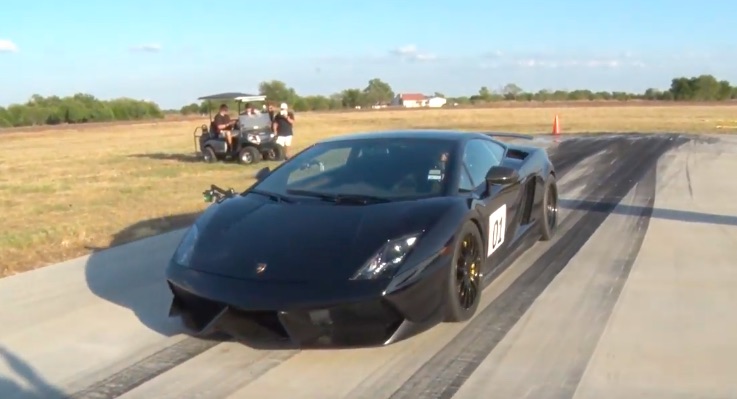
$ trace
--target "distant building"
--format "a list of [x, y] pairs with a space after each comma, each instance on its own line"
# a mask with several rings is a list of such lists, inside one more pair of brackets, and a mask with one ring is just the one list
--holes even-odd
[[445, 98], [432, 96], [428, 96], [418, 93], [398, 93], [392, 101], [392, 105], [397, 106], [402, 106], [407, 108], [426, 107], [441, 107], [445, 105], [447, 101]]
[[425, 95], [417, 93], [398, 93], [392, 102], [394, 106], [395, 105], [401, 106], [409, 108], [421, 107], [426, 106], [427, 98]]
[[427, 106], [430, 107], [437, 108], [442, 107], [446, 105], [447, 101], [445, 98], [441, 97], [436, 97], [434, 96], [427, 99]]

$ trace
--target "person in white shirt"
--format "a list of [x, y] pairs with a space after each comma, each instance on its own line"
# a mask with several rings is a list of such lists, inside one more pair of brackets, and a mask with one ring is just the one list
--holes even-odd
[[284, 147], [285, 155], [285, 159], [289, 159], [289, 147], [291, 146], [293, 133], [293, 125], [295, 120], [294, 113], [288, 109], [288, 105], [286, 103], [282, 103], [280, 107], [280, 112], [274, 115], [272, 126], [273, 131], [277, 136], [276, 143]]

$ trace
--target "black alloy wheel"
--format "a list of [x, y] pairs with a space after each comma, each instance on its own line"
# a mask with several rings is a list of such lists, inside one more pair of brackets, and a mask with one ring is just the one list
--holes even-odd
[[482, 262], [482, 248], [475, 235], [469, 233], [463, 237], [459, 255], [456, 264], [456, 285], [459, 305], [465, 310], [471, 309], [476, 301], [480, 290], [480, 269]]

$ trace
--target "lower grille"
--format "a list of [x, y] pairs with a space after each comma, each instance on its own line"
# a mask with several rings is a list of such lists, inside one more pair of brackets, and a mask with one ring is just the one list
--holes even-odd
[[403, 316], [387, 302], [379, 298], [372, 301], [342, 305], [319, 309], [300, 309], [285, 311], [248, 311], [200, 297], [174, 285], [169, 285], [175, 297], [171, 312], [179, 314], [187, 327], [200, 333], [221, 332], [242, 341], [255, 343], [273, 340], [281, 341], [288, 339], [303, 346], [322, 345], [354, 346], [373, 345], [381, 345], [393, 335], [404, 320]]
[[176, 307], [181, 314], [184, 322], [187, 327], [197, 331], [201, 331], [211, 323], [213, 319], [220, 315], [226, 307], [224, 304], [206, 299], [192, 294], [171, 284], [169, 285], [174, 295], [173, 307]]
[[304, 345], [316, 344], [343, 345], [370, 345], [383, 343], [394, 333], [404, 319], [398, 312], [384, 301], [377, 300], [363, 303], [342, 305], [324, 309], [297, 310], [279, 313], [279, 318], [285, 329], [293, 339]]

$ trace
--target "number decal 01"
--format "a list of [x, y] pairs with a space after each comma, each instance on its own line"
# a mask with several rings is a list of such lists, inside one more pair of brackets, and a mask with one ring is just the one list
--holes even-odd
[[507, 212], [506, 205], [503, 205], [492, 213], [489, 218], [489, 235], [487, 257], [492, 255], [492, 253], [502, 245], [505, 237], [506, 223], [506, 218]]

